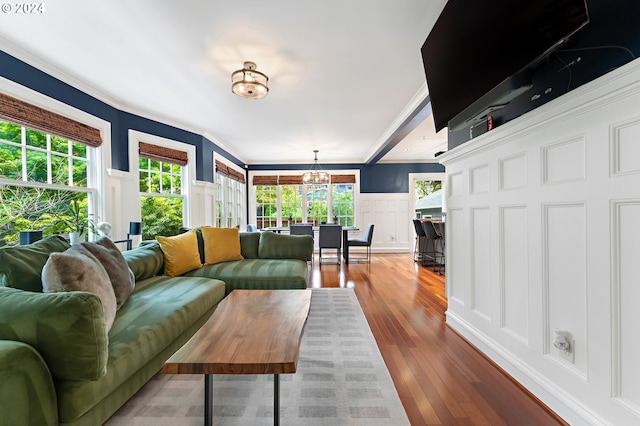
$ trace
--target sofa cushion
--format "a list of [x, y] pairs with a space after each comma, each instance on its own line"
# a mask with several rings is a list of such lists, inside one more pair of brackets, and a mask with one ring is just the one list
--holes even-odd
[[[127, 302], [119, 311], [109, 336], [109, 354], [106, 375], [99, 380], [78, 382], [68, 381], [56, 381], [59, 403], [59, 415], [61, 423], [73, 422], [113, 392], [136, 392], [128, 386], [131, 377], [135, 375], [150, 362], [155, 359], [149, 373], [150, 377], [158, 371], [166, 359], [186, 341], [187, 337], [175, 344], [176, 339], [181, 339], [185, 331], [197, 326], [193, 332], [207, 319], [224, 296], [225, 288], [224, 283], [218, 280], [199, 278], [156, 276], [137, 283], [134, 291]], [[165, 354], [161, 359], [157, 359], [158, 354]]]
[[205, 264], [214, 264], [218, 263], [238, 260], [242, 260], [239, 232], [237, 228], [227, 228], [209, 227], [205, 226], [201, 228], [204, 245]]
[[241, 232], [239, 233], [241, 249], [241, 253], [244, 259], [254, 259], [258, 258], [258, 250], [260, 238], [260, 232]]
[[96, 380], [106, 373], [107, 352], [107, 337], [103, 307], [99, 299], [94, 293], [82, 292], [38, 293], [3, 287], [0, 287], [0, 340], [12, 340], [27, 343], [37, 349], [47, 364], [54, 379], [77, 380]]
[[62, 252], [68, 249], [70, 245], [65, 239], [59, 236], [53, 236], [25, 246], [6, 247], [0, 249], [0, 285], [7, 287], [11, 287], [36, 292], [42, 292], [41, 272], [51, 252]]
[[297, 259], [307, 261], [311, 261], [313, 257], [313, 238], [309, 235], [296, 235], [280, 234], [272, 232], [263, 232], [260, 236], [259, 248], [258, 252], [261, 259]]
[[80, 291], [86, 291], [96, 294], [100, 299], [104, 310], [106, 331], [109, 331], [115, 318], [117, 303], [114, 291], [107, 273], [104, 267], [100, 262], [85, 246], [79, 244], [73, 246], [65, 252], [51, 254], [42, 271], [42, 279], [43, 289], [45, 293]]
[[132, 250], [122, 252], [123, 256], [134, 275], [136, 281], [141, 281], [162, 273], [164, 262], [164, 256], [161, 248], [158, 242], [154, 240], [142, 241], [140, 246]]
[[246, 259], [244, 260], [220, 263], [212, 265], [206, 265], [199, 269], [188, 272], [185, 276], [216, 278], [225, 282], [227, 294], [236, 289], [307, 289], [309, 271], [307, 262], [294, 259], [281, 259], [277, 260], [265, 259]]
[[195, 230], [191, 230], [185, 233], [170, 237], [156, 236], [156, 239], [159, 243], [164, 255], [164, 273], [168, 276], [177, 276], [194, 269], [200, 268], [202, 265], [198, 248], [197, 236]]
[[129, 296], [133, 290], [135, 285], [135, 277], [128, 265], [122, 253], [109, 237], [104, 236], [93, 242], [84, 242], [80, 244], [95, 256], [102, 265], [107, 273], [114, 291], [117, 304], [115, 309], [119, 309]]

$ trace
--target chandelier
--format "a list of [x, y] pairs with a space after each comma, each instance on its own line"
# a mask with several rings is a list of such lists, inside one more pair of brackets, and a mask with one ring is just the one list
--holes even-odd
[[256, 64], [252, 62], [244, 62], [244, 68], [233, 72], [231, 76], [232, 86], [232, 92], [244, 98], [254, 99], [258, 99], [266, 96], [269, 90], [268, 87], [268, 77], [263, 73], [256, 70]]
[[304, 184], [325, 184], [329, 183], [329, 173], [322, 171], [321, 167], [318, 164], [318, 160], [317, 155], [319, 151], [314, 149], [314, 164], [308, 172], [304, 173], [302, 179]]

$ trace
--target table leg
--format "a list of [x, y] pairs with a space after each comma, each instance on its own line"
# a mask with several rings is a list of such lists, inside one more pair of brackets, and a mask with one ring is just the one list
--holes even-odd
[[280, 416], [280, 412], [279, 407], [280, 409], [279, 398], [280, 389], [279, 382], [279, 374], [274, 374], [274, 425], [277, 426], [279, 425]]
[[348, 231], [344, 229], [343, 230], [343, 236], [342, 249], [343, 253], [344, 263], [347, 264], [349, 263], [349, 256], [348, 235]]
[[213, 378], [211, 374], [205, 374], [204, 387], [205, 396], [204, 407], [204, 426], [213, 426]]

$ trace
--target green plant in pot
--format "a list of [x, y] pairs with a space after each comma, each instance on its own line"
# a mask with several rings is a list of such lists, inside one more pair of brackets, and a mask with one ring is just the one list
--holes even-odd
[[76, 244], [84, 239], [86, 229], [89, 225], [89, 221], [86, 216], [85, 212], [80, 204], [80, 201], [76, 198], [71, 199], [67, 209], [54, 225], [55, 230], [59, 232], [69, 232], [69, 237], [71, 244]]

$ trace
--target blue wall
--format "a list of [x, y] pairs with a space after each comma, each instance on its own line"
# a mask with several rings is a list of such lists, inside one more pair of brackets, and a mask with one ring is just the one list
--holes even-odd
[[[368, 166], [363, 164], [321, 164], [322, 169], [326, 171], [337, 170], [351, 170], [358, 169], [360, 172], [360, 193], [409, 193], [409, 173], [441, 173], [445, 172], [445, 168], [441, 164], [435, 163], [386, 163]], [[280, 165], [250, 165], [247, 170], [252, 171], [295, 170], [308, 171], [313, 164], [303, 165], [297, 164], [293, 165], [289, 164], [284, 164]]]
[[[214, 167], [213, 162], [213, 152], [218, 153], [243, 168], [245, 164], [201, 135], [130, 113], [119, 110], [71, 86], [0, 50], [0, 76], [100, 118], [111, 123], [112, 140], [111, 151], [113, 168], [124, 171], [129, 171], [128, 147], [128, 133], [130, 129], [190, 144], [196, 147], [196, 180], [213, 182]], [[321, 166], [327, 169], [359, 169], [361, 178], [360, 193], [409, 193], [408, 173], [427, 173], [444, 172], [444, 166], [432, 163], [419, 163], [411, 164], [399, 163], [367, 166], [362, 164], [344, 164]], [[256, 165], [250, 166], [248, 170], [301, 170], [310, 168], [311, 164], [305, 166], [297, 165], [260, 166]]]

